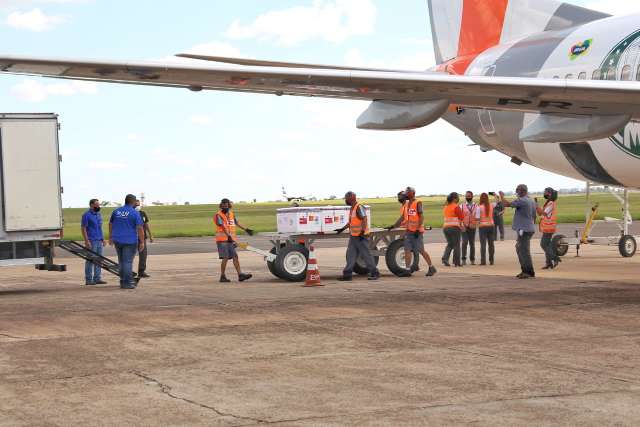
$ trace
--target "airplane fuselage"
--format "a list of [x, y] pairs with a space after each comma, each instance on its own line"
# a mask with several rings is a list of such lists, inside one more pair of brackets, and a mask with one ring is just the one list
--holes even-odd
[[[528, 36], [511, 43], [498, 45], [480, 54], [471, 64], [465, 74], [471, 76], [480, 76], [610, 80], [640, 81], [640, 14], [602, 19], [580, 26], [558, 31], [549, 31]], [[447, 113], [443, 118], [464, 132], [483, 149], [496, 150], [516, 159], [543, 169], [580, 180], [615, 186], [640, 188], [640, 123], [633, 121], [611, 138], [592, 141], [559, 144], [553, 143], [523, 142], [520, 138], [520, 131], [537, 117], [538, 113], [528, 113], [471, 109], [464, 109], [461, 114]]]

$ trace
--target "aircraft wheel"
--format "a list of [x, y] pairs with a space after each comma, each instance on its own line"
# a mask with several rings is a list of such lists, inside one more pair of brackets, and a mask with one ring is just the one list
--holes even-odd
[[309, 253], [306, 247], [298, 244], [283, 247], [277, 257], [274, 267], [280, 278], [292, 282], [300, 282], [305, 281], [308, 263]]
[[621, 239], [619, 243], [619, 249], [622, 256], [626, 258], [631, 258], [636, 254], [637, 248], [637, 243], [635, 237], [628, 235], [624, 235]]
[[[392, 242], [387, 249], [385, 256], [386, 265], [393, 274], [400, 277], [410, 272], [406, 265], [404, 253], [404, 239], [400, 239]], [[412, 254], [413, 260], [412, 265], [417, 267], [419, 260], [414, 254]]]
[[[274, 262], [267, 261], [267, 267], [271, 274], [280, 279], [284, 279], [284, 277], [282, 277], [282, 274], [277, 268], [275, 260]], [[270, 253], [276, 255], [276, 249], [275, 247], [270, 250]]]
[[[364, 260], [359, 256], [356, 262], [356, 264], [354, 268], [354, 272], [359, 275], [364, 276], [368, 275], [369, 271]], [[376, 266], [378, 265], [379, 261], [379, 256], [374, 256], [374, 262]]]
[[566, 242], [566, 236], [562, 235], [557, 235], [553, 237], [552, 242], [552, 246], [555, 250], [557, 256], [562, 257], [566, 256], [569, 250], [569, 246]]

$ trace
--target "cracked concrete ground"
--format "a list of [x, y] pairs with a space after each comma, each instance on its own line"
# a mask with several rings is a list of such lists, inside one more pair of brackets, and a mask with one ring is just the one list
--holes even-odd
[[[248, 284], [217, 285], [218, 262], [207, 254], [154, 256], [150, 260], [153, 276], [136, 291], [121, 291], [114, 286], [82, 288], [82, 264], [69, 259], [69, 273], [39, 273], [27, 268], [0, 269], [0, 426], [132, 425], [235, 426], [270, 424], [295, 426], [468, 424], [493, 425], [636, 425], [640, 414], [640, 259], [621, 259], [612, 248], [586, 248], [581, 258], [568, 257], [559, 271], [542, 274], [534, 281], [516, 281], [512, 242], [499, 243], [497, 266], [444, 270], [434, 278], [398, 279], [384, 272], [383, 280], [375, 283], [359, 280], [349, 284], [335, 282], [344, 258], [343, 249], [321, 248], [319, 256], [325, 287], [310, 289], [271, 278], [259, 256], [242, 254], [242, 261], [257, 277]], [[438, 255], [442, 245], [429, 245]]]

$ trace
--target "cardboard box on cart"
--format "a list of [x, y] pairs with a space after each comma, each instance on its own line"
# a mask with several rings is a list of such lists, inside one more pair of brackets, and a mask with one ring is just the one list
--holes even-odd
[[[350, 207], [346, 206], [328, 206], [326, 207], [310, 207], [288, 208], [278, 209], [277, 214], [277, 231], [280, 233], [331, 233], [338, 229], [347, 225], [349, 220]], [[369, 227], [371, 223], [371, 210], [369, 206], [365, 206], [368, 218]]]

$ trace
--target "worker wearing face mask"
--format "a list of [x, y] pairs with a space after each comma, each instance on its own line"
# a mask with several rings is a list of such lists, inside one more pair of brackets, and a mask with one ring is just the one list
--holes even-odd
[[225, 198], [221, 201], [218, 212], [215, 216], [214, 220], [216, 227], [216, 239], [219, 257], [221, 261], [221, 272], [220, 283], [230, 283], [230, 281], [226, 276], [226, 268], [229, 260], [231, 260], [236, 270], [240, 282], [246, 281], [254, 277], [250, 274], [246, 274], [242, 272], [238, 256], [236, 250], [237, 245], [236, 228], [243, 229], [250, 237], [254, 234], [253, 230], [243, 227], [238, 221], [232, 209], [232, 204], [230, 200]]
[[531, 240], [535, 233], [535, 223], [537, 212], [535, 201], [530, 198], [528, 194], [528, 187], [522, 183], [516, 188], [517, 199], [512, 201], [507, 200], [503, 192], [499, 192], [502, 203], [506, 207], [510, 207], [515, 209], [512, 228], [517, 233], [517, 237], [516, 249], [522, 271], [517, 277], [520, 279], [528, 279], [536, 277], [532, 259], [530, 246]]
[[467, 247], [469, 252], [469, 259], [472, 265], [475, 265], [475, 242], [478, 223], [477, 217], [479, 206], [473, 202], [474, 198], [473, 192], [467, 190], [465, 197], [465, 202], [460, 207], [463, 213], [464, 217], [463, 223], [464, 227], [464, 231], [462, 233], [462, 266], [466, 265], [467, 257]]
[[536, 202], [538, 216], [540, 216], [540, 223], [539, 225], [540, 231], [543, 235], [541, 242], [541, 246], [545, 253], [546, 259], [546, 264], [543, 269], [547, 270], [556, 268], [559, 264], [560, 260], [556, 250], [553, 246], [553, 237], [557, 230], [557, 206], [558, 192], [551, 188], [547, 188], [544, 192], [544, 196], [545, 202], [543, 207], [539, 207]]
[[349, 229], [351, 234], [348, 245], [346, 256], [347, 260], [347, 264], [343, 271], [343, 275], [337, 279], [340, 281], [352, 281], [353, 272], [358, 258], [363, 259], [366, 263], [369, 275], [368, 280], [374, 281], [380, 279], [380, 274], [376, 266], [375, 261], [370, 251], [370, 233], [366, 208], [359, 202], [355, 193], [350, 191], [345, 194], [345, 204], [350, 207], [349, 221], [346, 226], [335, 231], [340, 234]]
[[142, 278], [147, 278], [151, 277], [146, 273], [147, 268], [148, 248], [147, 242], [153, 243], [154, 241], [153, 236], [151, 230], [149, 218], [146, 212], [142, 208], [140, 200], [136, 200], [136, 209], [139, 213], [143, 222], [143, 228], [144, 232], [145, 244], [144, 250], [140, 251], [139, 255], [138, 276]]
[[[102, 227], [103, 222], [100, 203], [98, 199], [90, 199], [89, 209], [83, 214], [81, 222], [81, 230], [85, 247], [98, 255], [102, 255], [105, 242]], [[85, 264], [85, 283], [87, 286], [102, 285], [107, 283], [102, 279], [100, 266], [87, 261]]]

